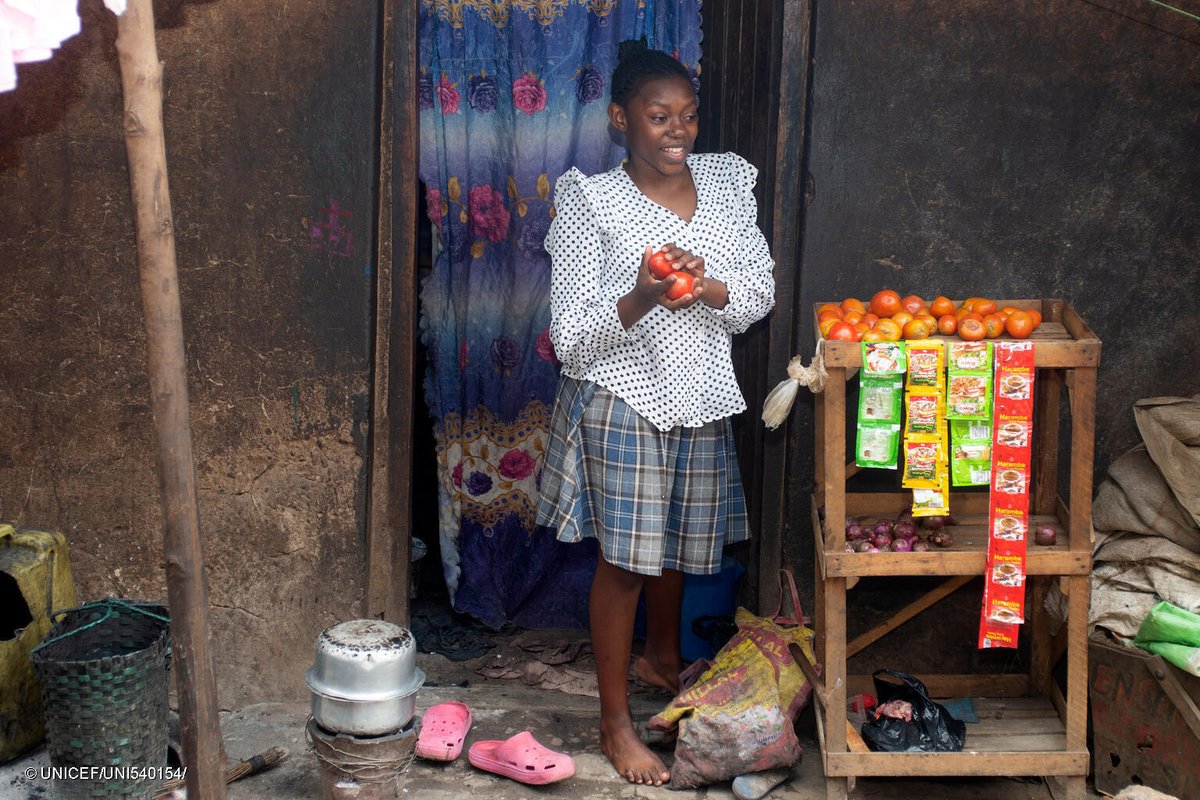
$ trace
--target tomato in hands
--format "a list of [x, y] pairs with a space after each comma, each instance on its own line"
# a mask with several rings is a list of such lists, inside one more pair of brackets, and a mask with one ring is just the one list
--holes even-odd
[[691, 294], [694, 288], [695, 278], [691, 273], [680, 271], [675, 271], [671, 273], [673, 280], [671, 284], [667, 289], [665, 293], [668, 298], [672, 300], [678, 300], [686, 295]]
[[648, 266], [649, 270], [654, 277], [659, 280], [665, 279], [675, 271], [665, 252], [661, 251], [657, 251], [650, 257]]

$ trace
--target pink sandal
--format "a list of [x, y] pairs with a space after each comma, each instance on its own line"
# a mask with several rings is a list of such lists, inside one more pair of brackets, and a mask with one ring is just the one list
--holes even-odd
[[421, 727], [415, 747], [415, 755], [425, 759], [439, 761], [451, 761], [457, 758], [461, 751], [465, 737], [472, 724], [472, 716], [468, 707], [460, 702], [445, 702], [430, 707], [423, 716]]
[[471, 746], [468, 753], [469, 762], [477, 768], [510, 778], [521, 783], [539, 785], [552, 783], [566, 779], [576, 774], [574, 760], [568, 755], [550, 750], [539, 743], [529, 731], [523, 731], [506, 740], [477, 741]]

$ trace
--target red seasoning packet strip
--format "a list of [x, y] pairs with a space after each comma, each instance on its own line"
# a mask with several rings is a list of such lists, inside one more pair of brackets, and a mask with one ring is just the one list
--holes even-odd
[[1035, 374], [1033, 341], [995, 342], [994, 353], [993, 459], [991, 477], [988, 552], [979, 639], [979, 648], [1017, 647], [1019, 626], [1025, 618], [1026, 543], [1029, 526], [1029, 491], [1032, 456], [1033, 387]]

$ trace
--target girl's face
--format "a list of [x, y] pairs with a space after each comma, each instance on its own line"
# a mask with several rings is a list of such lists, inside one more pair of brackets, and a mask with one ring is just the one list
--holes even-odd
[[662, 77], [645, 81], [626, 107], [614, 103], [609, 106], [610, 123], [625, 135], [630, 157], [630, 169], [636, 173], [651, 174], [656, 172], [664, 176], [677, 176], [686, 170], [685, 157], [692, 151], [698, 132], [698, 120], [696, 98], [691, 82], [678, 77]]

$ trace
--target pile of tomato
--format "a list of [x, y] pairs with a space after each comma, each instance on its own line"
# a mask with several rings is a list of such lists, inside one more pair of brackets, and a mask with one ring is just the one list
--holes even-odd
[[846, 298], [839, 304], [826, 303], [817, 310], [820, 333], [827, 339], [850, 341], [882, 341], [919, 340], [935, 335], [956, 335], [965, 340], [996, 338], [1004, 334], [1017, 339], [1026, 339], [1041, 325], [1042, 315], [1037, 309], [1021, 309], [1010, 306], [999, 307], [995, 300], [977, 297], [968, 298], [958, 305], [944, 296], [939, 296], [929, 303], [913, 293], [902, 298], [896, 291], [888, 289], [877, 292], [866, 304], [855, 298]]

